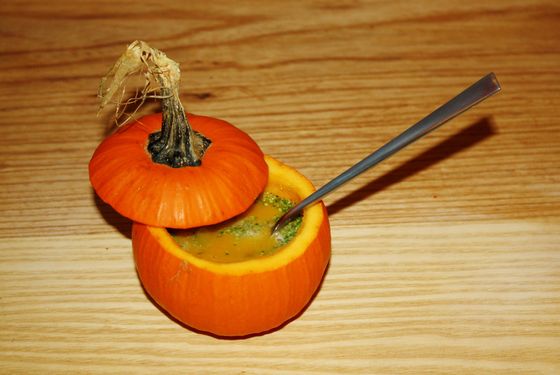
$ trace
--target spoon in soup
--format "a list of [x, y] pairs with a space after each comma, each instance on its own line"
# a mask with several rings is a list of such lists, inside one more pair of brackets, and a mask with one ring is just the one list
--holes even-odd
[[453, 118], [501, 90], [501, 87], [494, 73], [490, 73], [472, 85], [449, 101], [415, 124], [371, 154], [336, 177], [286, 212], [275, 224], [272, 230], [272, 235], [301, 212], [304, 208], [318, 201], [326, 195], [360, 174], [384, 160]]

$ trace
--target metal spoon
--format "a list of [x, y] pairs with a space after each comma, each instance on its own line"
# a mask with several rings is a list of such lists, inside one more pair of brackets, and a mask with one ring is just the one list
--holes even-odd
[[326, 184], [285, 213], [276, 223], [271, 233], [276, 232], [292, 218], [297, 215], [306, 207], [314, 203], [346, 182], [352, 179], [410, 144], [483, 100], [498, 92], [501, 88], [494, 73], [490, 73], [449, 101], [371, 154]]

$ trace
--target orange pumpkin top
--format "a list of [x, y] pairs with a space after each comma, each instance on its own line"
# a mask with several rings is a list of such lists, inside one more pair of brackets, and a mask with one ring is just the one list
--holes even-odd
[[[208, 117], [186, 114], [179, 100], [178, 89], [179, 66], [163, 54], [141, 42], [133, 42], [108, 74], [115, 76], [108, 88], [104, 89], [105, 77], [101, 87], [102, 106], [106, 104], [130, 74], [142, 72], [159, 83], [159, 96], [162, 100], [162, 113], [146, 116], [119, 129], [100, 144], [94, 153], [89, 165], [90, 181], [99, 197], [123, 215], [137, 222], [159, 227], [188, 228], [213, 224], [226, 220], [246, 210], [263, 190], [268, 178], [268, 168], [262, 152], [258, 146], [247, 134], [225, 121]], [[148, 82], [141, 99], [147, 97]]]
[[247, 210], [262, 191], [267, 182], [267, 168], [262, 151], [248, 135], [232, 125], [222, 120], [189, 114], [188, 118], [194, 129], [212, 140], [212, 145], [207, 149], [199, 166], [174, 168], [152, 161], [146, 147], [148, 135], [161, 127], [161, 113], [144, 117], [136, 122], [125, 126], [103, 141], [94, 153], [89, 166], [90, 180], [98, 196], [123, 215], [135, 221], [154, 226], [176, 228], [187, 228], [218, 223]]

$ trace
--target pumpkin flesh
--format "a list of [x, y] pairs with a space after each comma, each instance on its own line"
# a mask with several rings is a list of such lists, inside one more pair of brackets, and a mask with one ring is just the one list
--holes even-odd
[[[319, 286], [330, 257], [330, 230], [325, 207], [321, 202], [305, 210], [299, 231], [294, 239], [278, 252], [261, 258], [229, 263], [212, 262], [190, 254], [179, 247], [165, 228], [148, 226], [144, 224], [134, 223], [132, 237], [135, 261], [139, 276], [146, 290], [156, 302], [177, 319], [192, 328], [220, 336], [243, 336], [269, 331], [281, 325], [301, 312], [309, 302]], [[269, 181], [265, 189], [281, 196], [288, 196], [297, 202], [315, 190], [310, 182], [296, 171], [267, 156], [266, 161], [269, 168]]]

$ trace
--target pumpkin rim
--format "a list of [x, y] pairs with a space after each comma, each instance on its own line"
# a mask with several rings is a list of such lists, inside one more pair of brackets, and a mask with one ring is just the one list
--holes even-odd
[[[315, 204], [304, 209], [302, 222], [298, 232], [290, 242], [274, 254], [263, 257], [228, 263], [211, 261], [197, 257], [181, 248], [175, 241], [166, 228], [147, 225], [147, 228], [159, 243], [163, 249], [184, 262], [216, 274], [237, 275], [271, 271], [285, 266], [305, 253], [312, 241], [316, 238], [325, 215], [320, 204]], [[286, 165], [266, 154], [265, 159], [269, 172], [269, 177], [264, 192], [272, 185], [279, 185], [296, 194], [300, 200], [314, 192], [316, 188], [307, 178], [295, 169]]]

